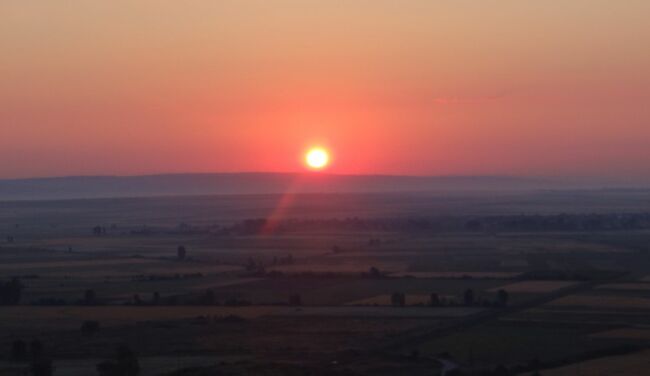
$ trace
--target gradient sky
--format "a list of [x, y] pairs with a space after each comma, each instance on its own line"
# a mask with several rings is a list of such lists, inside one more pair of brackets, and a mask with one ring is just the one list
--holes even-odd
[[650, 175], [650, 0], [523, 1], [519, 0], [481, 1], [290, 0], [148, 1], [54, 1], [4, 0], [0, 8], [0, 178], [44, 176], [181, 172], [302, 171], [302, 151], [316, 143], [331, 148], [334, 161], [329, 172], [437, 175], [493, 174], [638, 177]]

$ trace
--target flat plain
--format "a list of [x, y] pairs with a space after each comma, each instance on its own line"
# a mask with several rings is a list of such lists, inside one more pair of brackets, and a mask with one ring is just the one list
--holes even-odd
[[[0, 308], [0, 369], [7, 374], [19, 374], [29, 365], [10, 362], [11, 344], [17, 340], [40, 339], [61, 374], [88, 374], [100, 360], [111, 359], [117, 346], [124, 343], [137, 352], [145, 375], [172, 374], [176, 371], [225, 367], [240, 375], [270, 364], [310, 371], [315, 366], [335, 372], [390, 374], [407, 366], [411, 374], [429, 375], [442, 369], [441, 357], [466, 370], [491, 369], [501, 364], [524, 373], [534, 364], [545, 374], [564, 374], [561, 364], [592, 364], [585, 357], [618, 365], [622, 359], [607, 357], [627, 345], [631, 362], [639, 361], [635, 351], [650, 345], [646, 327], [649, 322], [650, 230], [644, 229], [585, 230], [575, 226], [539, 229], [530, 224], [543, 219], [554, 221], [561, 212], [563, 224], [580, 221], [584, 212], [604, 217], [650, 209], [650, 194], [615, 192], [583, 192], [578, 200], [573, 193], [539, 192], [496, 196], [479, 194], [411, 195], [298, 195], [272, 226], [259, 219], [271, 216], [281, 198], [274, 196], [191, 197], [79, 200], [40, 202], [0, 202], [0, 281], [17, 278], [24, 287], [19, 304]], [[404, 294], [405, 306], [394, 306], [392, 294]], [[95, 321], [99, 328], [91, 333], [81, 327]], [[432, 293], [440, 299], [440, 306], [431, 306]], [[369, 363], [382, 364], [379, 370], [366, 368]]]

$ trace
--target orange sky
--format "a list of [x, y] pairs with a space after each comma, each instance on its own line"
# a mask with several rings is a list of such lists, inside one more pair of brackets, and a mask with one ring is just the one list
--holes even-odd
[[43, 2], [9, 0], [0, 2], [0, 178], [42, 176], [227, 171], [302, 171], [302, 153], [314, 143], [331, 148], [333, 156], [332, 173], [442, 174], [497, 174], [635, 177], [650, 174], [650, 0], [523, 1], [519, 0], [481, 1], [295, 0]]

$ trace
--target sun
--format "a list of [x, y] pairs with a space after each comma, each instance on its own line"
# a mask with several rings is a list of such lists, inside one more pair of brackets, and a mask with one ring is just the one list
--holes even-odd
[[305, 161], [308, 167], [312, 169], [319, 170], [327, 167], [330, 161], [330, 157], [328, 152], [326, 149], [319, 147], [314, 147], [307, 151], [305, 155]]

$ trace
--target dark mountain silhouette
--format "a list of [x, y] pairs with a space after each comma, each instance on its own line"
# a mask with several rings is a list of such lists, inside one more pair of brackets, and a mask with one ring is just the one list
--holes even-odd
[[454, 190], [512, 190], [550, 188], [558, 186], [558, 182], [550, 180], [503, 176], [441, 176], [435, 177], [417, 176], [365, 175], [339, 175], [316, 173], [208, 173], [206, 174], [172, 174], [129, 176], [85, 176], [0, 180], [0, 200], [34, 200], [57, 199], [160, 196], [228, 194], [267, 194], [291, 192], [304, 193], [419, 192]]

